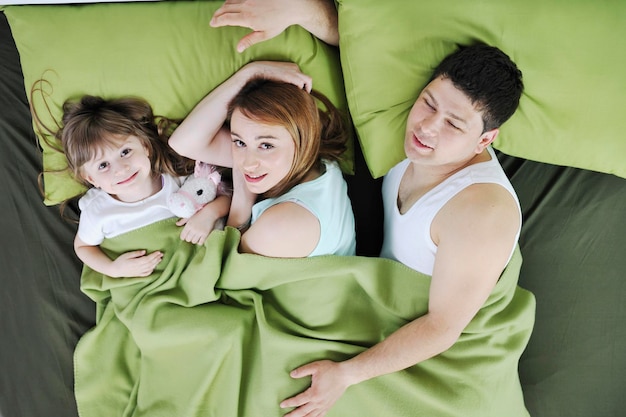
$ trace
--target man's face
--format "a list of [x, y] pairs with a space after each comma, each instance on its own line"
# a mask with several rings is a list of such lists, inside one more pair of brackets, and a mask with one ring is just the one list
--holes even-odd
[[449, 79], [438, 77], [426, 86], [413, 106], [408, 117], [404, 146], [407, 157], [413, 162], [437, 166], [453, 165], [464, 162], [481, 153], [484, 149], [495, 137], [497, 129], [483, 133], [483, 123], [481, 113], [464, 93], [455, 87]]

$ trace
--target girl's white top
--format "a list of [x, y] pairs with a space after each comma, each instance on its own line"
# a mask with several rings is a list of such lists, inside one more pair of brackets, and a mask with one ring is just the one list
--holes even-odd
[[79, 200], [79, 207], [81, 211], [78, 232], [79, 238], [88, 245], [98, 245], [106, 238], [110, 238], [164, 219], [174, 217], [167, 204], [168, 196], [179, 189], [182, 179], [163, 174], [161, 191], [141, 201], [130, 203], [119, 201], [100, 189], [92, 188]]

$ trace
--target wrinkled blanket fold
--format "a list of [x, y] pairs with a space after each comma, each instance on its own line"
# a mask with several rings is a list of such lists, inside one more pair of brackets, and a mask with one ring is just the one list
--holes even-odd
[[[102, 248], [111, 256], [135, 249], [162, 250], [165, 256], [153, 274], [147, 278], [112, 279], [84, 267], [81, 289], [97, 303], [97, 325], [82, 337], [75, 351], [75, 393], [81, 417], [139, 416], [216, 417], [282, 416], [286, 411], [277, 407], [281, 400], [307, 389], [310, 379], [292, 379], [287, 373], [296, 367], [317, 359], [345, 360], [378, 342], [402, 325], [426, 312], [430, 278], [393, 261], [377, 258], [326, 256], [301, 259], [279, 259], [238, 253], [239, 232], [234, 229], [213, 232], [203, 247], [182, 242], [173, 220], [165, 220], [104, 242]], [[517, 362], [528, 341], [534, 321], [534, 296], [516, 285], [522, 258], [518, 249], [487, 302], [450, 350], [401, 372], [375, 378], [349, 388], [328, 415], [333, 416], [527, 416], [518, 375]]]

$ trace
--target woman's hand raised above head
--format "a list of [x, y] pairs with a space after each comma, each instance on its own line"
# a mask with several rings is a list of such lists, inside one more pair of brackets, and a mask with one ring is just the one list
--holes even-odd
[[178, 153], [187, 157], [220, 166], [232, 167], [231, 139], [228, 130], [223, 127], [227, 117], [228, 105], [247, 82], [256, 77], [260, 77], [293, 84], [310, 93], [312, 86], [312, 78], [301, 71], [297, 64], [290, 62], [257, 61], [248, 63], [207, 95], [190, 113], [172, 134], [169, 140], [170, 146]]
[[311, 91], [313, 81], [311, 77], [301, 72], [299, 66], [292, 62], [268, 61], [253, 61], [244, 66], [239, 72], [245, 73], [246, 81], [256, 77], [260, 77], [293, 84], [309, 92]]

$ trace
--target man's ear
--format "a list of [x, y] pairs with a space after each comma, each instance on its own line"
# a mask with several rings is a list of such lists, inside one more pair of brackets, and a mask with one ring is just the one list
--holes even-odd
[[484, 132], [481, 136], [476, 148], [476, 154], [480, 153], [489, 145], [495, 140], [499, 133], [499, 129], [498, 128], [494, 128], [494, 129]]

